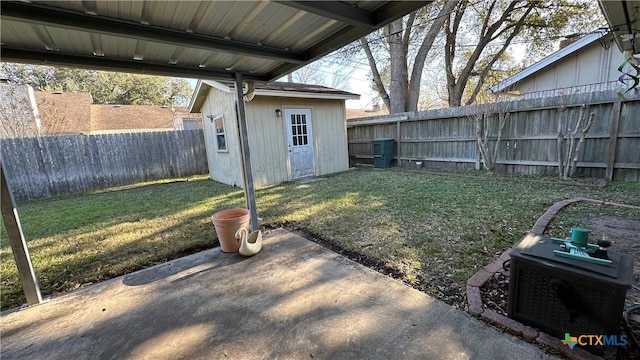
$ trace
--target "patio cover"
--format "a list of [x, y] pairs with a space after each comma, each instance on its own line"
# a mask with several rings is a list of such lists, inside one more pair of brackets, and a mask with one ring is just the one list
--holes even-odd
[[622, 52], [626, 52], [631, 55], [640, 53], [640, 1], [636, 0], [623, 0], [619, 1], [603, 0], [598, 0], [599, 5], [609, 25], [610, 29], [613, 33], [617, 45]]
[[[4, 1], [0, 2], [1, 36], [1, 61], [74, 67], [217, 80], [236, 80], [237, 98], [242, 99], [243, 81], [271, 82], [433, 1], [148, 1], [34, 1], [28, 2]], [[3, 216], [28, 302], [34, 304], [42, 301], [29, 258], [12, 197], [2, 196]], [[244, 159], [245, 197], [252, 216], [252, 227], [256, 227], [257, 217], [251, 173], [244, 105], [240, 100], [238, 107], [242, 154]], [[5, 172], [0, 171], [4, 181]]]
[[242, 73], [243, 79], [270, 82], [315, 60], [430, 2], [426, 1], [48, 1], [29, 2], [1, 1], [1, 55], [3, 61], [45, 64], [207, 79], [235, 79], [235, 73]]

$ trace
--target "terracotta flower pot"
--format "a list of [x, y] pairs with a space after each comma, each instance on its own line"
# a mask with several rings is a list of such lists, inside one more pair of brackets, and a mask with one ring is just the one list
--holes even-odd
[[216, 213], [212, 216], [212, 221], [214, 225], [220, 245], [222, 251], [230, 253], [238, 252], [240, 245], [240, 239], [236, 239], [235, 234], [238, 229], [242, 227], [250, 229], [250, 214], [249, 210], [240, 208], [224, 210]]

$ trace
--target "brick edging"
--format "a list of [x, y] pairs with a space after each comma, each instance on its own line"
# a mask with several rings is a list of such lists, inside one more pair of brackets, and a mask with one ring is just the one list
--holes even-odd
[[[499, 257], [472, 276], [467, 282], [466, 290], [469, 312], [475, 316], [478, 316], [496, 325], [503, 327], [509, 332], [522, 337], [528, 342], [535, 343], [553, 348], [569, 359], [581, 360], [588, 359], [604, 359], [579, 348], [570, 349], [561, 343], [560, 339], [555, 338], [545, 333], [500, 314], [493, 310], [483, 308], [480, 287], [486, 282], [497, 272], [501, 269], [504, 262], [509, 259], [513, 246], [503, 252]], [[557, 202], [547, 209], [543, 215], [537, 220], [529, 232], [533, 235], [542, 235], [553, 218], [560, 210], [566, 206], [582, 201], [600, 205], [609, 205], [636, 209], [640, 210], [640, 206], [637, 206], [579, 197]]]

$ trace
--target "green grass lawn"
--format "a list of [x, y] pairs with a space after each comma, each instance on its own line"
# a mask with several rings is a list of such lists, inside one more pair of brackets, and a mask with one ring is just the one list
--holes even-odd
[[[321, 181], [306, 184], [288, 183], [257, 191], [258, 210], [265, 226], [277, 226], [282, 224], [316, 234], [342, 250], [371, 259], [398, 271], [407, 282], [454, 305], [464, 302], [463, 290], [466, 279], [523, 236], [545, 209], [558, 200], [580, 196], [640, 205], [640, 183], [613, 183], [602, 189], [591, 189], [543, 183], [534, 177], [489, 175], [475, 172], [473, 176], [441, 176], [365, 168], [330, 176]], [[114, 191], [20, 203], [19, 212], [43, 294], [48, 295], [107, 279], [214, 246], [216, 233], [209, 217], [216, 211], [244, 205], [242, 190], [200, 178], [191, 181], [125, 188]], [[17, 306], [25, 302], [3, 227], [0, 251], [1, 299], [2, 310]]]

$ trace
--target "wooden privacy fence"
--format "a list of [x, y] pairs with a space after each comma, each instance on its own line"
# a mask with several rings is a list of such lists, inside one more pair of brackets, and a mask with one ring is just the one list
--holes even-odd
[[[565, 106], [564, 115], [568, 120], [568, 128], [574, 130], [583, 103], [589, 105], [589, 112], [595, 113], [595, 121], [587, 134], [578, 158], [576, 175], [614, 180], [640, 181], [640, 99], [622, 100], [611, 92], [597, 93], [514, 101], [499, 103], [498, 107], [510, 113], [503, 129], [495, 168], [497, 172], [535, 174], [557, 174], [558, 162], [558, 134], [559, 108]], [[371, 163], [373, 158], [371, 140], [377, 138], [394, 138], [397, 142], [395, 159], [403, 164], [421, 162], [425, 166], [435, 168], [456, 168], [481, 169], [481, 161], [477, 147], [475, 124], [467, 118], [469, 114], [487, 113], [496, 108], [496, 103], [399, 114], [391, 116], [350, 120], [348, 126], [349, 155], [356, 158], [360, 163]], [[489, 131], [492, 150], [497, 134], [497, 120]]]
[[2, 139], [2, 157], [9, 180], [17, 200], [25, 200], [77, 193], [140, 182], [188, 176], [207, 173], [208, 169], [204, 139], [202, 130], [185, 130], [187, 131], [153, 132], [96, 135], [68, 135], [31, 138]]

